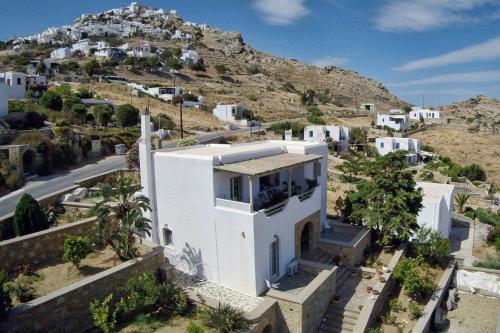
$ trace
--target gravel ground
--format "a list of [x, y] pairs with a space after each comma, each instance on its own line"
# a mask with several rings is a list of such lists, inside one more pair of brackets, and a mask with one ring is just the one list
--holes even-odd
[[496, 330], [497, 317], [500, 306], [500, 299], [471, 294], [469, 293], [459, 292], [459, 300], [457, 308], [455, 310], [448, 312], [447, 318], [450, 320], [450, 325], [447, 332], [454, 333], [494, 333]]

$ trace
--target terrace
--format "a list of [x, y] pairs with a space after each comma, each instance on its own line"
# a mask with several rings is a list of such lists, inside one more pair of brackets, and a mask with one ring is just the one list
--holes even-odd
[[226, 164], [214, 167], [216, 174], [216, 183], [221, 185], [216, 190], [216, 206], [244, 211], [250, 213], [263, 210], [269, 216], [281, 211], [292, 197], [297, 197], [300, 202], [310, 198], [318, 184], [321, 167], [319, 161], [322, 157], [318, 155], [308, 155], [285, 153], [256, 159]]

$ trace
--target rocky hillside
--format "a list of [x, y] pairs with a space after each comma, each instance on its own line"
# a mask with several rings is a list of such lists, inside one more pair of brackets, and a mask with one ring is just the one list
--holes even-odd
[[469, 129], [472, 131], [478, 131], [488, 133], [500, 133], [500, 100], [492, 97], [482, 96], [478, 96], [462, 102], [455, 103], [441, 109], [456, 119], [453, 120], [469, 123], [470, 125]]

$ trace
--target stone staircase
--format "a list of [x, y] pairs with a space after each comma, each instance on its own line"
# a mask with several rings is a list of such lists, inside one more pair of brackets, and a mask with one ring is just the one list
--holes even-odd
[[302, 259], [317, 262], [324, 264], [332, 265], [333, 263], [333, 258], [331, 255], [319, 248], [317, 248], [313, 250], [303, 250], [301, 255]]
[[[339, 303], [331, 302], [328, 307], [319, 329], [317, 333], [334, 333], [353, 332], [356, 323], [360, 314], [359, 309], [346, 309], [346, 300], [342, 300]], [[336, 289], [341, 290], [346, 281], [349, 279], [351, 270], [344, 267], [339, 267], [337, 273]]]

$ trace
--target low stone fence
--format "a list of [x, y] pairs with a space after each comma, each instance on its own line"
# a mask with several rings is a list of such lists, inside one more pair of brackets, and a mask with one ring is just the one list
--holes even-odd
[[395, 280], [392, 276], [392, 272], [395, 267], [406, 251], [406, 244], [402, 244], [395, 252], [391, 260], [388, 265], [389, 271], [388, 273], [382, 273], [386, 280], [386, 283], [377, 282], [373, 289], [380, 291], [379, 295], [370, 295], [368, 299], [365, 300], [363, 307], [353, 331], [355, 333], [364, 333], [374, 321], [386, 302], [395, 284]]
[[425, 307], [423, 315], [419, 319], [415, 325], [412, 331], [414, 333], [426, 333], [430, 331], [430, 327], [433, 315], [436, 310], [441, 303], [444, 297], [448, 294], [448, 290], [453, 278], [454, 273], [457, 265], [456, 260], [452, 259], [449, 263], [442, 276], [438, 284], [438, 288]]
[[30, 332], [81, 332], [94, 327], [92, 316], [89, 310], [89, 304], [95, 299], [102, 299], [107, 295], [114, 292], [129, 280], [146, 272], [154, 271], [164, 263], [163, 248], [154, 244], [143, 241], [148, 246], [152, 246], [151, 251], [139, 257], [89, 277], [17, 307], [9, 311], [5, 320], [0, 323], [0, 331], [13, 333]]
[[304, 260], [299, 260], [299, 269], [306, 271], [311, 270], [316, 271], [320, 271], [318, 275], [297, 295], [276, 290], [270, 290], [267, 294], [268, 298], [276, 300], [279, 308], [278, 317], [278, 324], [276, 332], [284, 333], [291, 332], [295, 333], [308, 332], [316, 332], [320, 326], [323, 317], [331, 300], [335, 294], [336, 288], [336, 266], [325, 265]]
[[[321, 236], [318, 242], [318, 247], [320, 248], [334, 257], [338, 256], [342, 258], [342, 265], [349, 267], [353, 267], [363, 261], [364, 257], [364, 253], [366, 249], [370, 249], [371, 245], [371, 230], [360, 227], [341, 223], [338, 224], [345, 228], [352, 228], [359, 231], [353, 239], [347, 242], [325, 238]], [[333, 231], [335, 227], [338, 223], [333, 224]]]
[[23, 236], [0, 242], [0, 270], [4, 270], [8, 272], [13, 271], [18, 265], [36, 265], [54, 259], [63, 257], [63, 246], [66, 235], [78, 235], [85, 236], [93, 234], [96, 228], [96, 217], [88, 219], [47, 229], [42, 231]]

